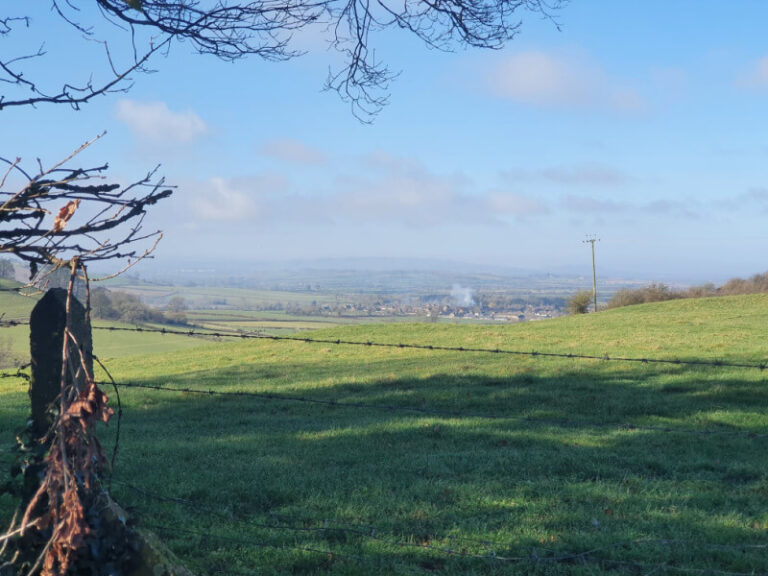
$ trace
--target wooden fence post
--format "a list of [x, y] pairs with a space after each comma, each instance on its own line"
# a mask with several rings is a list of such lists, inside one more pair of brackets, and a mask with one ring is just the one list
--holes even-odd
[[[53, 421], [49, 408], [57, 399], [61, 391], [62, 350], [64, 331], [66, 324], [66, 312], [67, 290], [60, 288], [49, 289], [31, 312], [30, 324], [31, 379], [29, 393], [31, 402], [33, 429], [38, 438], [47, 433]], [[83, 353], [88, 371], [93, 374], [92, 337], [90, 324], [86, 316], [84, 306], [73, 296], [70, 311], [70, 328]], [[79, 367], [74, 373], [67, 374], [68, 384], [75, 383], [80, 390], [85, 383], [85, 376], [74, 346], [70, 353], [75, 355], [74, 365]]]

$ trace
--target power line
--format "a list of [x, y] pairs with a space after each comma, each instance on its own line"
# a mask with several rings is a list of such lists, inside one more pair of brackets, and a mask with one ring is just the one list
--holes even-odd
[[412, 406], [341, 401], [336, 399], [324, 400], [300, 396], [244, 391], [223, 391], [173, 387], [136, 383], [121, 383], [117, 386], [157, 391], [227, 397], [248, 397], [266, 400], [282, 401], [321, 405], [336, 408], [373, 410], [389, 412], [406, 412], [457, 419], [466, 418], [473, 418], [489, 420], [511, 420], [535, 424], [574, 428], [583, 427], [601, 429], [610, 428], [629, 431], [652, 431], [666, 433], [676, 433], [707, 436], [744, 436], [750, 439], [768, 438], [768, 433], [761, 433], [727, 430], [678, 428], [644, 425], [586, 422], [564, 419], [538, 418], [519, 416], [485, 414]]

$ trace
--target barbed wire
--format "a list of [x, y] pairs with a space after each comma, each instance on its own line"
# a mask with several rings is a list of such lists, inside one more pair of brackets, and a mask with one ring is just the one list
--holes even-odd
[[109, 470], [110, 468], [109, 486], [111, 490], [112, 477], [119, 448], [121, 425], [123, 413], [123, 409], [118, 387], [110, 372], [97, 355], [92, 354], [93, 359], [101, 368], [107, 376], [116, 394], [117, 406], [117, 420], [116, 431], [112, 454]]
[[[299, 342], [318, 344], [403, 349], [443, 352], [480, 353], [521, 356], [537, 358], [553, 358], [579, 360], [613, 361], [618, 362], [718, 368], [732, 368], [755, 369], [764, 372], [768, 367], [768, 362], [731, 361], [720, 359], [691, 359], [619, 356], [557, 352], [551, 352], [532, 350], [520, 350], [501, 348], [489, 348], [410, 343], [393, 343], [370, 341], [359, 341], [340, 339], [300, 337], [296, 336], [283, 336], [255, 333], [237, 333], [217, 331], [179, 330], [164, 328], [101, 326], [94, 326], [92, 329], [113, 332], [125, 332], [150, 333], [191, 337], [210, 337]], [[0, 326], [17, 326], [28, 325], [28, 321], [0, 321]]]
[[[768, 575], [768, 572], [732, 572], [707, 568], [687, 568], [666, 563], [650, 564], [601, 558], [594, 554], [617, 547], [646, 542], [668, 545], [687, 542], [702, 545], [696, 542], [673, 539], [647, 539], [618, 543], [577, 553], [540, 555], [534, 547], [528, 556], [506, 556], [488, 547], [504, 545], [479, 540], [487, 550], [488, 554], [476, 554], [428, 544], [393, 540], [380, 536], [377, 528], [321, 527], [301, 527], [279, 524], [275, 525], [249, 520], [248, 525], [271, 530], [315, 532], [343, 531], [390, 546], [412, 548], [443, 556], [511, 563], [595, 563], [603, 567], [626, 567], [634, 570], [671, 571], [686, 574], [712, 574], [720, 576], [747, 576]], [[268, 400], [298, 402], [343, 408], [400, 411], [455, 418], [507, 419], [535, 423], [565, 426], [613, 427], [629, 430], [647, 430], [670, 433], [684, 433], [702, 435], [744, 435], [750, 438], [767, 438], [768, 434], [740, 431], [705, 429], [692, 429], [624, 424], [584, 422], [562, 419], [480, 414], [423, 407], [330, 400], [288, 395], [243, 391], [200, 390], [130, 382], [115, 385], [157, 391], [220, 396], [250, 397]], [[457, 347], [419, 344], [367, 342], [242, 333], [227, 333], [219, 331], [178, 330], [139, 327], [131, 328], [101, 326], [93, 329], [112, 331], [123, 331], [168, 334], [181, 336], [256, 339], [342, 345], [411, 349], [435, 351], [507, 354], [527, 356], [704, 366], [711, 367], [754, 368], [764, 370], [767, 365], [742, 362], [617, 357], [500, 349]], [[148, 527], [176, 534], [180, 532], [216, 540], [264, 548], [286, 549], [324, 555], [328, 557], [363, 562], [382, 561], [378, 558], [310, 547], [263, 542], [156, 524], [147, 524]], [[206, 505], [180, 498], [158, 495], [128, 484], [120, 482], [130, 489], [148, 497], [195, 508], [203, 513], [229, 517], [225, 514]], [[704, 546], [712, 550], [726, 550], [739, 551], [768, 549], [768, 544], [746, 544], [742, 545], [713, 544]], [[1, 378], [30, 378], [21, 371], [29, 368], [30, 363], [15, 367], [16, 373], [0, 373]], [[0, 326], [16, 326], [29, 325], [28, 320], [2, 320]], [[396, 563], [397, 558], [388, 557], [396, 568], [416, 569]], [[112, 457], [117, 451], [117, 443]], [[471, 540], [455, 538], [459, 541]]]
[[31, 363], [27, 363], [25, 364], [19, 365], [11, 368], [1, 369], [0, 374], [0, 379], [6, 379], [10, 378], [17, 379], [22, 379], [28, 381], [30, 380], [30, 375], [23, 372], [23, 371], [31, 367]]
[[651, 431], [667, 433], [677, 433], [707, 436], [717, 435], [724, 436], [742, 436], [752, 439], [768, 438], [768, 433], [761, 433], [739, 430], [699, 429], [599, 422], [588, 422], [575, 420], [492, 414], [487, 414], [422, 407], [391, 404], [379, 404], [345, 401], [334, 399], [328, 400], [292, 395], [276, 394], [264, 392], [207, 390], [128, 382], [117, 384], [123, 387], [177, 393], [230, 397], [248, 397], [268, 400], [294, 402], [321, 405], [336, 408], [376, 410], [390, 412], [407, 412], [458, 419], [471, 418], [490, 420], [511, 420], [534, 424], [551, 425], [571, 428], [586, 427], [599, 429], [612, 428], [629, 431]]
[[238, 334], [216, 331], [199, 332], [193, 329], [184, 331], [162, 328], [134, 328], [102, 326], [93, 328], [100, 330], [144, 332], [188, 336], [201, 336], [225, 338], [258, 339], [337, 345], [388, 348], [411, 349], [448, 352], [500, 354], [535, 357], [630, 362], [647, 364], [651, 363], [716, 367], [747, 368], [764, 370], [768, 367], [768, 363], [737, 362], [722, 360], [680, 359], [599, 355], [592, 355], [557, 352], [528, 351], [511, 349], [436, 345], [432, 344], [396, 343], [320, 338], [244, 333]]

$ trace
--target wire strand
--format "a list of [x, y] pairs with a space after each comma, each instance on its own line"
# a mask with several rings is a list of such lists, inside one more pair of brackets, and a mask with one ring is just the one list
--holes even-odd
[[706, 436], [714, 435], [729, 436], [744, 436], [750, 439], [759, 439], [768, 438], [768, 433], [759, 433], [748, 431], [680, 428], [629, 424], [579, 421], [575, 420], [475, 413], [429, 408], [388, 404], [375, 404], [310, 398], [301, 396], [243, 391], [219, 391], [210, 389], [206, 390], [165, 386], [148, 384], [123, 382], [117, 385], [123, 387], [166, 392], [228, 397], [248, 397], [266, 400], [294, 402], [321, 405], [336, 408], [363, 409], [391, 412], [406, 412], [457, 419], [466, 418], [473, 418], [491, 420], [511, 420], [535, 424], [548, 425], [571, 428], [586, 427], [599, 429], [612, 428], [629, 431], [651, 431], [667, 433], [676, 433]]
[[[391, 343], [371, 341], [359, 341], [339, 339], [330, 339], [246, 333], [234, 333], [217, 331], [177, 330], [164, 328], [100, 326], [93, 326], [96, 331], [151, 333], [192, 337], [205, 337], [300, 342], [315, 344], [386, 348], [409, 349], [440, 352], [479, 353], [510, 355], [537, 358], [549, 358], [570, 359], [648, 364], [655, 364], [717, 368], [734, 368], [753, 369], [764, 372], [768, 366], [767, 362], [731, 361], [720, 359], [691, 359], [619, 356], [554, 352], [520, 350], [500, 348], [469, 347], [414, 343]], [[28, 321], [0, 321], [0, 327], [28, 325]]]

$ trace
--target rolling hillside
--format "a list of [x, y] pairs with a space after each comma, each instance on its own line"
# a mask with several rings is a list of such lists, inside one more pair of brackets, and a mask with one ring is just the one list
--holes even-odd
[[[106, 363], [120, 385], [123, 414], [112, 492], [141, 523], [159, 533], [196, 574], [768, 574], [768, 383], [762, 366], [767, 360], [768, 295], [665, 302], [612, 310], [598, 314], [504, 327], [398, 324], [339, 327], [310, 333], [312, 339], [499, 349], [523, 354], [423, 350], [284, 341], [197, 342], [195, 349], [155, 350], [149, 344], [140, 355], [114, 355]], [[21, 379], [0, 379], [0, 463], [10, 463], [13, 431], [26, 418], [26, 388]], [[690, 361], [721, 359], [755, 368], [560, 358], [529, 354], [533, 352]], [[0, 495], [0, 520], [9, 520], [14, 502]], [[103, 443], [111, 452], [116, 428], [116, 421], [103, 430]]]

